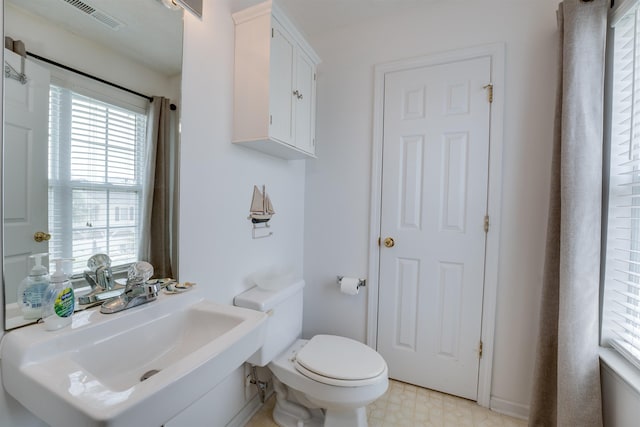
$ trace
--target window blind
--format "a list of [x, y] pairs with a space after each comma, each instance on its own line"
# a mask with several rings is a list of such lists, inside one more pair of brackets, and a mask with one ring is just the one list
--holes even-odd
[[610, 147], [609, 204], [607, 230], [607, 241], [602, 331], [602, 344], [612, 346], [640, 368], [640, 23], [637, 5], [616, 22], [613, 32], [614, 36], [612, 62], [611, 121]]
[[49, 132], [49, 229], [52, 235], [49, 249], [51, 258], [74, 258], [73, 274], [83, 273], [88, 258], [97, 253], [106, 253], [112, 258], [112, 266], [128, 264], [137, 260], [139, 242], [143, 191], [146, 120], [145, 115], [80, 94], [63, 87], [52, 85], [50, 89]]

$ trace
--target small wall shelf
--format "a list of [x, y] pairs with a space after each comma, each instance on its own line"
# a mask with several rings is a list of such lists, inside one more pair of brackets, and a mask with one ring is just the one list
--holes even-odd
[[248, 219], [252, 224], [252, 238], [255, 239], [270, 237], [274, 233], [268, 230], [270, 226], [269, 222], [272, 216], [276, 214], [268, 194], [266, 192], [266, 186], [262, 185], [262, 192], [258, 187], [254, 185], [252, 199]]

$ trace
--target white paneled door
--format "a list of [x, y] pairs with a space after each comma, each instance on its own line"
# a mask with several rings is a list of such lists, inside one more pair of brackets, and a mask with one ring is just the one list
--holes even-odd
[[477, 396], [485, 256], [485, 216], [487, 211], [490, 105], [488, 93], [491, 73], [490, 57], [470, 59], [394, 72], [385, 74], [380, 269], [378, 328], [378, 350], [388, 362], [391, 378], [475, 400]]
[[[6, 303], [15, 302], [19, 283], [30, 270], [29, 256], [34, 253], [48, 252], [48, 241], [35, 242], [34, 237], [36, 232], [46, 233], [48, 229], [48, 110], [50, 74], [48, 70], [30, 60], [25, 60], [25, 71], [27, 79], [25, 84], [11, 78], [4, 77], [5, 114], [4, 131], [4, 242], [4, 278]], [[19, 72], [22, 68], [20, 56], [5, 49], [4, 53], [6, 62]]]

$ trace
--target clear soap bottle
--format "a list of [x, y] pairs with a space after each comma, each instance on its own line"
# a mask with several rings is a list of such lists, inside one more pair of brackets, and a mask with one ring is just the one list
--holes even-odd
[[68, 277], [62, 270], [62, 263], [66, 261], [72, 261], [72, 259], [55, 259], [56, 271], [51, 275], [50, 284], [45, 293], [42, 316], [44, 321], [45, 329], [52, 331], [56, 330], [71, 324], [73, 314], [75, 306], [75, 299], [73, 287]]
[[45, 292], [50, 284], [50, 277], [47, 270], [42, 264], [42, 257], [47, 256], [47, 253], [33, 254], [29, 258], [35, 260], [35, 264], [28, 275], [20, 284], [18, 288], [17, 299], [17, 303], [25, 319], [37, 319], [42, 317], [42, 309]]

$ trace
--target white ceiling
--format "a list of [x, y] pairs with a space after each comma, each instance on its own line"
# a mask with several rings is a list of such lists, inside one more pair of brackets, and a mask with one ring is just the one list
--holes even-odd
[[81, 37], [90, 39], [167, 75], [172, 76], [181, 72], [182, 56], [182, 12], [169, 10], [156, 0], [82, 0], [83, 2], [123, 23], [117, 32], [62, 0], [8, 0], [6, 1], [31, 14], [41, 16], [49, 22], [60, 26]]
[[445, 0], [274, 0], [284, 9], [287, 14], [306, 35], [313, 35], [339, 28], [358, 22], [366, 21], [403, 12], [410, 9], [428, 4], [439, 2]]

